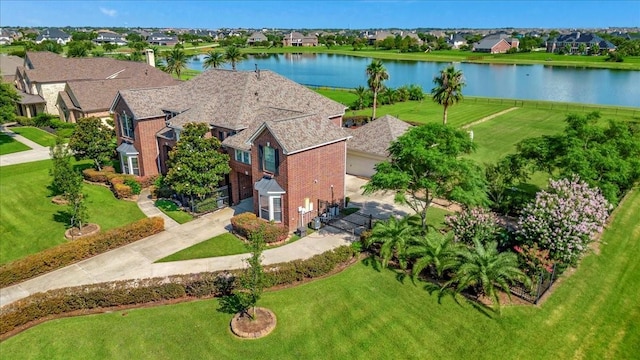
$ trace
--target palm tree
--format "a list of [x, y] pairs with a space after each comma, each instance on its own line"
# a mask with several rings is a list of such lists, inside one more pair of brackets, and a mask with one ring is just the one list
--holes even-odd
[[455, 264], [455, 253], [459, 249], [459, 245], [453, 242], [453, 238], [451, 235], [445, 236], [436, 231], [432, 231], [421, 237], [416, 237], [412, 245], [407, 250], [407, 257], [415, 260], [412, 269], [412, 274], [415, 280], [425, 268], [429, 268], [432, 275], [437, 275], [437, 277], [442, 277], [443, 272], [452, 268]]
[[167, 54], [166, 59], [166, 66], [165, 71], [169, 73], [175, 73], [180, 80], [180, 75], [182, 70], [186, 68], [186, 65], [188, 58], [184, 51], [178, 48], [174, 48], [172, 51]]
[[433, 81], [436, 86], [431, 91], [433, 100], [444, 107], [443, 124], [446, 125], [447, 123], [448, 107], [463, 99], [462, 88], [466, 85], [463, 80], [463, 75], [461, 70], [456, 70], [454, 66], [450, 66], [441, 71], [439, 76], [434, 77]]
[[234, 71], [236, 71], [236, 64], [248, 58], [247, 54], [243, 53], [237, 46], [234, 45], [227, 47], [224, 56], [225, 61], [231, 63], [233, 72]]
[[373, 60], [366, 68], [366, 73], [368, 77], [368, 87], [372, 90], [373, 94], [373, 109], [372, 120], [376, 120], [377, 94], [384, 89], [383, 81], [388, 80], [389, 76], [386, 70], [381, 61], [377, 60]]
[[357, 100], [356, 102], [357, 106], [357, 110], [363, 109], [364, 107], [365, 100], [367, 93], [368, 89], [362, 86], [358, 86], [355, 90], [354, 92], [357, 96]]
[[516, 254], [509, 252], [504, 252], [500, 253], [497, 249], [497, 242], [493, 241], [489, 242], [485, 245], [478, 239], [473, 239], [474, 246], [470, 247], [465, 247], [457, 252], [459, 262], [456, 267], [456, 272], [453, 278], [444, 285], [442, 290], [456, 283], [455, 292], [458, 293], [468, 288], [472, 288], [479, 295], [483, 295], [491, 299], [495, 307], [500, 311], [500, 304], [498, 292], [499, 289], [507, 293], [510, 299], [509, 285], [518, 279], [528, 284], [530, 281], [526, 276], [518, 267], [518, 260]]
[[203, 66], [205, 69], [214, 68], [214, 69], [220, 67], [226, 62], [224, 54], [213, 50], [209, 50], [211, 51], [207, 52], [205, 58], [204, 56]]
[[364, 245], [368, 248], [375, 243], [380, 244], [379, 256], [382, 260], [382, 266], [386, 268], [392, 257], [396, 257], [401, 268], [406, 268], [406, 250], [409, 243], [416, 233], [416, 227], [410, 221], [409, 217], [404, 217], [400, 219], [393, 216], [385, 221], [379, 221], [373, 228], [370, 236], [365, 241]]

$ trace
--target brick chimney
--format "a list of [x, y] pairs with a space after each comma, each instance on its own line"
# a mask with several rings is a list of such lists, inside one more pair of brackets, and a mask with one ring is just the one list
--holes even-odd
[[146, 59], [147, 64], [153, 67], [155, 67], [155, 61], [154, 50], [150, 49], [146, 49], [145, 51]]

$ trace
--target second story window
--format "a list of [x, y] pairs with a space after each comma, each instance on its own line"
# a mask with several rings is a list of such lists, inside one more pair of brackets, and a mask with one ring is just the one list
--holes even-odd
[[277, 152], [275, 148], [268, 146], [263, 146], [263, 158], [262, 165], [264, 170], [272, 173], [276, 173], [277, 169]]
[[236, 149], [235, 152], [235, 160], [239, 162], [247, 164], [251, 164], [251, 159], [250, 152]]
[[123, 137], [127, 137], [133, 139], [134, 137], [134, 127], [133, 120], [132, 118], [128, 116], [123, 112], [122, 116], [120, 118], [121, 128], [121, 132]]

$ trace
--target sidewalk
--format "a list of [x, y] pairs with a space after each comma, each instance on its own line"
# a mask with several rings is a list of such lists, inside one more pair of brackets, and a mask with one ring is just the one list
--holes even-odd
[[5, 126], [0, 126], [0, 131], [10, 136], [15, 140], [25, 144], [32, 149], [10, 154], [0, 155], [0, 166], [5, 166], [17, 164], [37, 161], [50, 159], [49, 148], [40, 145], [22, 136], [15, 133]]
[[165, 230], [171, 228], [175, 227], [180, 225], [180, 224], [168, 216], [166, 214], [156, 207], [154, 202], [148, 189], [143, 189], [138, 197], [137, 203], [142, 212], [148, 217], [160, 217], [164, 219], [164, 224]]

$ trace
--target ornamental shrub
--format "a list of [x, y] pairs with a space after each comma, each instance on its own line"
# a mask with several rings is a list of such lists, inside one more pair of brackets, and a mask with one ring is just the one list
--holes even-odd
[[129, 186], [130, 189], [132, 194], [135, 195], [136, 195], [140, 194], [141, 190], [141, 185], [135, 179], [127, 178], [129, 179], [125, 179], [124, 184], [128, 186]]
[[283, 225], [270, 222], [257, 217], [254, 213], [242, 213], [231, 218], [231, 224], [234, 231], [239, 235], [247, 239], [251, 238], [251, 235], [259, 231], [263, 232], [264, 239], [267, 244], [270, 244], [283, 241], [287, 238], [288, 230]]
[[495, 214], [486, 209], [479, 207], [473, 208], [466, 208], [461, 212], [454, 215], [449, 215], [445, 217], [445, 224], [451, 227], [454, 235], [454, 241], [469, 245], [473, 245], [473, 240], [477, 239], [483, 243], [494, 240], [500, 232], [500, 228], [498, 224]]
[[609, 214], [609, 204], [598, 188], [592, 188], [575, 176], [571, 179], [563, 179], [556, 181], [551, 181], [548, 190], [538, 192], [535, 201], [525, 206], [519, 218], [518, 223], [517, 238], [524, 244], [532, 246], [537, 243], [541, 250], [549, 250], [549, 256], [552, 260], [561, 261], [568, 264], [575, 264], [580, 255], [585, 251], [594, 234], [601, 232]]

